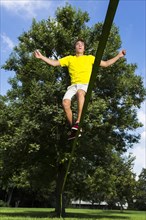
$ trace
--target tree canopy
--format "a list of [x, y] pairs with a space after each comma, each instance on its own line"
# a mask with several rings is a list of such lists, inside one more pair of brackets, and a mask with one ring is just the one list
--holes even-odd
[[[11, 181], [16, 187], [20, 181], [28, 181], [32, 188], [36, 189], [42, 187], [51, 187], [52, 191], [58, 192], [62, 179], [63, 180], [67, 162], [71, 151], [71, 147], [67, 140], [67, 134], [68, 128], [65, 116], [62, 107], [62, 97], [70, 81], [67, 68], [52, 67], [39, 60], [35, 59], [33, 53], [35, 49], [39, 49], [45, 56], [55, 59], [74, 53], [74, 42], [79, 37], [84, 38], [86, 42], [86, 54], [95, 54], [101, 34], [103, 24], [99, 22], [91, 27], [88, 25], [89, 17], [88, 13], [77, 10], [68, 4], [64, 7], [56, 10], [55, 18], [50, 18], [37, 22], [34, 18], [31, 27], [27, 32], [23, 32], [18, 38], [19, 42], [6, 62], [3, 68], [8, 71], [14, 70], [16, 76], [10, 79], [11, 89], [7, 92], [6, 96], [0, 97], [0, 166], [1, 180], [8, 188]], [[100, 68], [95, 84], [90, 103], [83, 125], [83, 136], [80, 140], [73, 159], [73, 164], [69, 178], [73, 178], [77, 165], [82, 177], [82, 167], [86, 161], [87, 171], [85, 175], [92, 175], [93, 171], [93, 167], [98, 167], [94, 175], [98, 174], [101, 179], [104, 175], [103, 166], [108, 167], [111, 162], [111, 158], [114, 152], [121, 154], [139, 140], [139, 134], [135, 133], [136, 129], [142, 126], [137, 117], [137, 111], [144, 99], [146, 93], [144, 87], [142, 77], [136, 74], [137, 64], [128, 64], [125, 57], [106, 69]], [[103, 57], [104, 61], [116, 55], [121, 47], [121, 40], [118, 27], [114, 24], [111, 31]], [[72, 108], [75, 116], [77, 109], [76, 102], [74, 99]], [[69, 188], [70, 179], [68, 180], [67, 190]], [[17, 177], [19, 181], [14, 181]], [[93, 165], [92, 169], [88, 168]], [[76, 162], [79, 160], [80, 164]]]

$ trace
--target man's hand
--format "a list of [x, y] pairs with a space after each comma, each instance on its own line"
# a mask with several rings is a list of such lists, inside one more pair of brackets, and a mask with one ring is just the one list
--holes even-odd
[[120, 58], [126, 55], [126, 50], [123, 50], [119, 52], [119, 56]]
[[35, 50], [34, 54], [36, 58], [41, 59], [42, 59], [43, 55], [41, 54], [39, 50]]

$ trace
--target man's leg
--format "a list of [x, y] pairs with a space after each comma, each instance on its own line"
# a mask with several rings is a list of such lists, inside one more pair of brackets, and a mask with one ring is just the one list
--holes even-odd
[[86, 92], [84, 90], [80, 89], [79, 89], [76, 94], [78, 103], [78, 115], [76, 123], [79, 123], [80, 121], [81, 116], [84, 103], [85, 99], [85, 96]]
[[71, 100], [67, 99], [64, 99], [62, 102], [63, 107], [66, 114], [67, 119], [70, 125], [71, 127], [72, 125], [72, 115], [71, 104]]
[[[84, 103], [85, 97], [86, 92], [82, 89], [78, 89], [76, 93], [78, 105], [78, 116], [76, 122], [72, 127], [71, 133], [68, 138], [68, 140], [71, 140], [75, 138], [76, 137], [76, 133], [78, 129], [78, 124], [80, 121], [81, 116]], [[78, 137], [82, 137], [81, 136], [82, 129], [80, 129], [80, 134], [79, 132]]]
[[76, 85], [72, 85], [68, 87], [66, 92], [63, 98], [62, 104], [65, 112], [66, 114], [67, 119], [70, 125], [71, 127], [72, 125], [72, 115], [71, 104], [71, 100], [74, 95], [75, 95], [77, 90], [76, 89]]

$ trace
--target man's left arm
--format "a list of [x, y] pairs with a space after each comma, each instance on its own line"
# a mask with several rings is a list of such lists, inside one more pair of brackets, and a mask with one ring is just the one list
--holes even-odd
[[121, 50], [118, 55], [113, 58], [110, 59], [106, 61], [101, 60], [100, 65], [102, 67], [107, 67], [113, 64], [118, 60], [126, 55], [126, 50]]

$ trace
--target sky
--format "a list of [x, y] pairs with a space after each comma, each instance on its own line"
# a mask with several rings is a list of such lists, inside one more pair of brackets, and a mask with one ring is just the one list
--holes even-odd
[[[45, 19], [45, 20], [49, 17], [54, 17], [57, 7], [63, 7], [67, 2], [77, 9], [88, 12], [90, 19], [87, 25], [91, 26], [98, 22], [102, 22], [104, 21], [109, 2], [109, 0], [59, 0], [61, 1], [53, 0], [0, 0], [0, 65], [2, 66], [9, 57], [9, 56], [13, 50], [13, 47], [18, 44], [18, 38], [24, 31], [28, 31], [30, 29], [32, 22], [33, 17], [38, 21]], [[144, 85], [146, 88], [146, 20], [146, 0], [120, 0], [119, 3], [114, 20], [114, 22], [119, 29], [120, 34], [122, 42], [122, 48], [126, 49], [127, 53], [126, 55], [127, 63], [136, 63], [138, 67], [135, 73], [143, 77]], [[145, 125], [137, 131], [141, 134], [141, 138], [139, 143], [134, 145], [132, 149], [128, 150], [128, 153], [132, 153], [136, 158], [133, 172], [134, 171], [138, 176], [143, 168], [146, 168], [146, 147], [145, 143], [146, 135], [146, 103], [142, 103], [141, 107], [138, 111], [138, 117], [140, 121]], [[14, 76], [16, 74], [14, 72], [1, 69], [0, 72], [0, 94], [4, 96], [10, 87], [8, 80], [9, 78]]]

